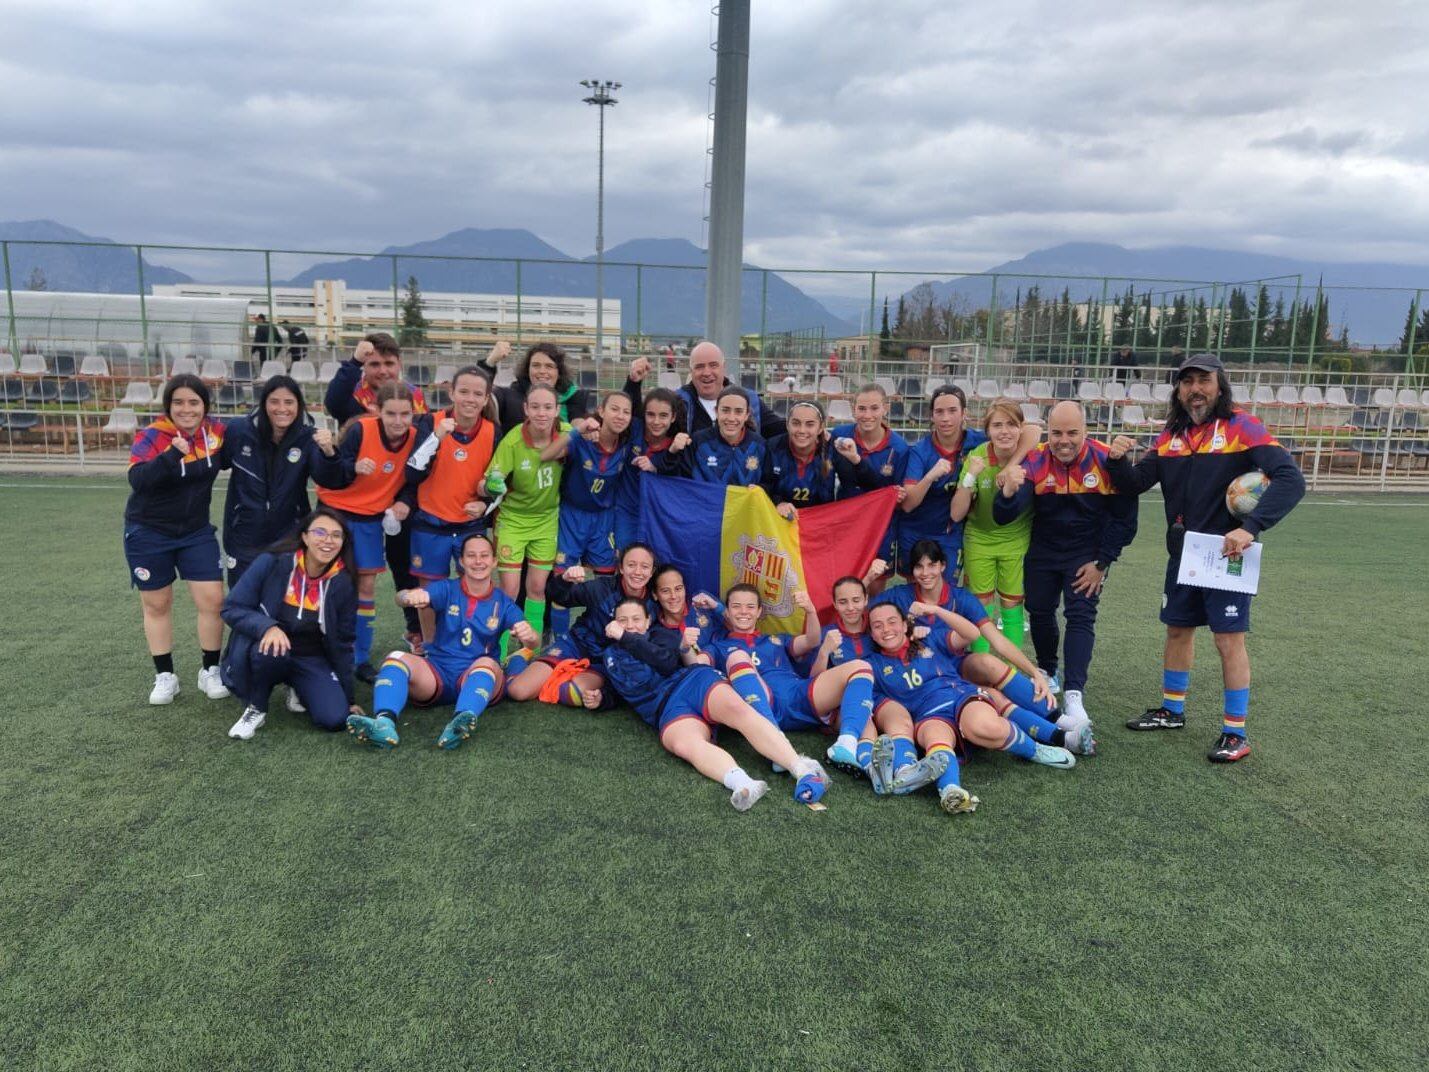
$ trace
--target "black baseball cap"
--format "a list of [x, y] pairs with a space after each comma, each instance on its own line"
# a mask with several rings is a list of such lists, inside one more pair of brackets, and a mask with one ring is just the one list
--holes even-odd
[[1201, 353], [1185, 356], [1178, 365], [1175, 371], [1175, 378], [1179, 380], [1187, 370], [1200, 370], [1210, 372], [1224, 372], [1224, 366], [1221, 360], [1217, 355], [1210, 353]]

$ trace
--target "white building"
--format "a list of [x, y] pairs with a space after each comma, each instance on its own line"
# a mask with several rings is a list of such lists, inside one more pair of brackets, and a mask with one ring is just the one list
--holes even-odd
[[[594, 298], [544, 296], [422, 292], [422, 303], [430, 346], [444, 350], [485, 349], [497, 338], [529, 344], [546, 339], [567, 347], [594, 347], [597, 303]], [[179, 297], [241, 299], [247, 301], [250, 317], [262, 313], [278, 324], [287, 321], [307, 328], [311, 343], [346, 348], [373, 330], [395, 333], [394, 322], [400, 324], [399, 304], [405, 293], [399, 291], [395, 303], [393, 291], [350, 289], [343, 280], [317, 280], [310, 287], [274, 286], [270, 305], [268, 289], [260, 285], [186, 283], [154, 286], [155, 294]], [[619, 354], [621, 305], [618, 299], [604, 298], [604, 349], [607, 354]]]

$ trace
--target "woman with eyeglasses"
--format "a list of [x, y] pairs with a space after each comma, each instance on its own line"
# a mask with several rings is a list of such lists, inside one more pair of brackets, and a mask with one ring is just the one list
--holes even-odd
[[286, 684], [294, 691], [316, 726], [329, 731], [343, 729], [348, 714], [362, 711], [354, 702], [353, 656], [357, 611], [356, 568], [346, 523], [335, 509], [320, 507], [303, 519], [296, 534], [255, 559], [225, 599], [221, 615], [232, 631], [222, 666], [225, 684], [247, 705], [228, 736], [249, 741], [265, 722], [270, 695], [277, 684]]

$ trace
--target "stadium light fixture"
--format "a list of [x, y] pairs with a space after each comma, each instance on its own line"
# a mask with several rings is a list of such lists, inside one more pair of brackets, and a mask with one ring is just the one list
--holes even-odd
[[598, 107], [598, 171], [596, 257], [596, 312], [595, 355], [598, 363], [603, 353], [603, 267], [604, 245], [603, 225], [604, 167], [604, 130], [606, 109], [619, 102], [613, 94], [621, 88], [621, 83], [608, 80], [586, 79], [580, 83], [591, 94], [583, 98], [584, 103]]

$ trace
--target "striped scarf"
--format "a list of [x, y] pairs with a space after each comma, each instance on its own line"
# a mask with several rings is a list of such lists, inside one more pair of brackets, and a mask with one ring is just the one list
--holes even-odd
[[318, 577], [314, 578], [308, 575], [305, 562], [305, 552], [300, 549], [294, 554], [294, 566], [290, 576], [285, 595], [285, 604], [298, 608], [299, 618], [304, 611], [321, 611], [322, 591], [325, 584], [343, 570], [341, 558], [335, 558], [326, 571]]

